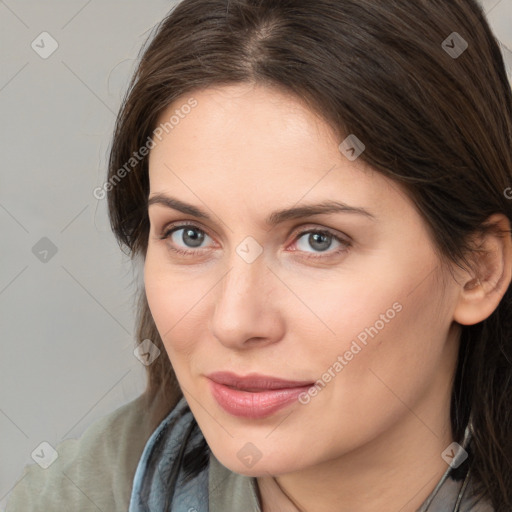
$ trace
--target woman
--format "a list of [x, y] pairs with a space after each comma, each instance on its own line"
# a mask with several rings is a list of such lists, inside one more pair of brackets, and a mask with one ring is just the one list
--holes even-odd
[[512, 341], [511, 276], [512, 96], [500, 50], [479, 6], [474, 0], [410, 1], [343, 0], [184, 0], [163, 20], [145, 50], [118, 117], [111, 153], [108, 179], [98, 194], [107, 193], [112, 228], [122, 246], [143, 263], [145, 288], [141, 294], [138, 336], [148, 360], [147, 404], [151, 407], [152, 433], [136, 466], [129, 511], [314, 511], [444, 511], [512, 511]]
[[[149, 338], [169, 356], [148, 369], [155, 392], [174, 373], [185, 398], [149, 440], [137, 469], [130, 510], [194, 508], [206, 511], [205, 468], [233, 483], [234, 501], [225, 501], [230, 484], [219, 484], [225, 510], [383, 510], [512, 510], [510, 287], [511, 261], [510, 224], [512, 204], [504, 192], [512, 181], [512, 101], [501, 53], [476, 2], [183, 1], [161, 25], [143, 57], [119, 118], [111, 156], [110, 179], [136, 149], [151, 141], [150, 155], [108, 192], [112, 226], [121, 243], [145, 258], [145, 302], [142, 306], [141, 338]], [[277, 214], [273, 211], [307, 207], [315, 209]], [[324, 203], [346, 203], [338, 213]]]

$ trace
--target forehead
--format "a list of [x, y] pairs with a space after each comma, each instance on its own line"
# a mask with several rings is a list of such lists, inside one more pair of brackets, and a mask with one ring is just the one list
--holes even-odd
[[149, 166], [151, 193], [172, 191], [175, 196], [177, 191], [186, 199], [196, 201], [199, 194], [209, 197], [215, 195], [233, 203], [240, 200], [262, 206], [267, 204], [305, 202], [329, 199], [362, 204], [380, 202], [395, 189], [387, 178], [372, 169], [361, 159], [350, 161], [340, 152], [338, 139], [326, 122], [292, 95], [273, 88], [250, 84], [238, 84], [207, 89], [182, 96], [165, 109], [159, 119], [159, 125], [164, 127], [163, 133], [150, 153]]
[[[193, 95], [183, 95], [166, 108], [160, 116], [158, 123], [165, 131], [163, 136], [172, 147], [176, 146], [189, 150], [193, 149], [199, 155], [218, 156], [223, 152], [238, 153], [241, 160], [247, 155], [247, 159], [257, 157], [259, 161], [270, 158], [274, 159], [279, 155], [291, 157], [294, 153], [303, 157], [314, 152], [324, 152], [329, 145], [336, 144], [334, 135], [325, 123], [294, 96], [275, 89], [253, 84], [238, 84], [196, 91]], [[152, 153], [152, 157], [161, 152], [162, 144], [157, 144]], [[192, 98], [196, 105], [192, 108], [187, 107]], [[319, 145], [319, 140], [325, 144]]]

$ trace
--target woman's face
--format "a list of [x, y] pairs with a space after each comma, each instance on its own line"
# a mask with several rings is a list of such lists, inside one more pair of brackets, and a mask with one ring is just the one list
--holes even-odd
[[[161, 115], [162, 124], [176, 115], [150, 153], [150, 232], [145, 267], [145, 286], [150, 309], [188, 404], [216, 458], [231, 470], [248, 475], [280, 474], [320, 464], [395, 435], [407, 436], [415, 429], [435, 429], [448, 413], [451, 384], [458, 347], [458, 332], [452, 319], [458, 292], [454, 281], [445, 280], [425, 224], [400, 186], [365, 165], [361, 158], [349, 160], [327, 125], [293, 97], [269, 88], [244, 84], [208, 89], [176, 102]], [[244, 392], [213, 384], [208, 375], [223, 371], [245, 376], [255, 374], [305, 383], [305, 388], [263, 392], [246, 383]], [[278, 212], [335, 203], [346, 207], [314, 214], [305, 210], [285, 215]], [[171, 198], [205, 213], [205, 217], [170, 207], [156, 198]]]

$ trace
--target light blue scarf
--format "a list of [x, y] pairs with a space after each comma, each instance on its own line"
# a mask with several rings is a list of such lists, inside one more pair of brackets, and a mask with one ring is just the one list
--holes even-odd
[[176, 406], [160, 424], [147, 441], [135, 473], [128, 512], [174, 512], [209, 512], [208, 501], [209, 497], [208, 486], [208, 468], [188, 482], [184, 483], [184, 474], [181, 468], [179, 472], [175, 483], [175, 493], [172, 502], [172, 510], [170, 504], [166, 507], [166, 500], [170, 500], [169, 491], [173, 483], [171, 477], [173, 463], [180, 459], [180, 452], [195, 447], [202, 441], [203, 437], [198, 427], [194, 432], [190, 431], [193, 424], [193, 416], [185, 399], [183, 397]]

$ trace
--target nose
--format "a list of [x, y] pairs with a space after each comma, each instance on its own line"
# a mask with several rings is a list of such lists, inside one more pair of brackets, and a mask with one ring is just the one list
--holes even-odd
[[284, 319], [279, 307], [278, 293], [283, 291], [279, 289], [279, 281], [268, 267], [262, 255], [251, 263], [247, 263], [235, 253], [228, 271], [217, 286], [214, 293], [215, 301], [214, 311], [210, 321], [210, 328], [214, 337], [227, 347], [234, 349], [242, 349], [250, 347], [270, 344], [279, 341], [284, 335]]

